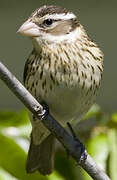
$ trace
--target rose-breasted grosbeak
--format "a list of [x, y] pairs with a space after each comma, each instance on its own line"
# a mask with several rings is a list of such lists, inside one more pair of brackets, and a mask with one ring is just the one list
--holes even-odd
[[[26, 63], [24, 73], [24, 82], [26, 87], [36, 99], [40, 102], [46, 103], [49, 107], [50, 112], [54, 117], [58, 121], [65, 126], [66, 122], [70, 121], [74, 124], [78, 122], [81, 118], [89, 109], [94, 102], [97, 92], [98, 88], [99, 89], [101, 77], [103, 69], [103, 55], [101, 51], [97, 45], [89, 38], [86, 32], [75, 15], [70, 11], [65, 8], [54, 6], [43, 6], [35, 11], [24, 24], [20, 27], [19, 31], [20, 33], [30, 37], [32, 41], [34, 47]], [[53, 163], [55, 140], [54, 136], [47, 130], [42, 123], [35, 119], [31, 117], [32, 127], [31, 143], [28, 155], [27, 164], [27, 172], [33, 172], [39, 170], [43, 174], [48, 174], [52, 172], [53, 167]]]

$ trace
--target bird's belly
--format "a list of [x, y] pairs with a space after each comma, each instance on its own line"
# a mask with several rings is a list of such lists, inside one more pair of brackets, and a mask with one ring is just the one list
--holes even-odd
[[96, 95], [98, 89], [100, 84], [101, 74], [99, 68], [95, 65], [93, 71], [90, 66], [84, 71], [79, 65], [79, 76], [76, 72], [68, 74], [68, 73], [65, 74], [61, 72], [59, 72], [55, 76], [55, 74], [49, 71], [44, 69], [43, 72], [43, 77], [40, 70], [37, 71], [29, 77], [28, 82], [29, 89], [33, 96], [41, 103], [41, 102], [45, 102], [49, 107], [50, 112], [56, 120], [62, 123], [63, 124], [68, 121], [72, 121], [75, 122], [79, 121], [84, 114], [89, 110], [90, 106], [94, 103]]
[[52, 90], [48, 90], [48, 93], [46, 94], [41, 93], [42, 101], [45, 101], [49, 107], [50, 112], [56, 120], [62, 123], [63, 125], [67, 123], [65, 122], [71, 121], [74, 123], [78, 122], [84, 114], [85, 113], [86, 113], [92, 104], [95, 98], [94, 94], [93, 96], [93, 91], [89, 91], [91, 92], [87, 94], [87, 91], [82, 89], [80, 89], [78, 85], [74, 87], [70, 88], [66, 86], [61, 85], [59, 86], [53, 86], [53, 88]]

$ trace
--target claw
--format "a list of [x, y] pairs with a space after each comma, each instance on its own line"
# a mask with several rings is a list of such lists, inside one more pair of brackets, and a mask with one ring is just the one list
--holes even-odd
[[70, 123], [68, 122], [67, 121], [67, 125], [70, 130], [70, 131], [72, 135], [75, 140], [79, 140], [78, 139]]
[[[49, 108], [47, 104], [43, 103], [40, 104], [43, 106], [42, 113], [40, 113], [40, 110], [37, 110], [37, 114], [39, 115], [40, 119], [38, 120], [41, 120], [41, 121], [48, 116], [49, 112]], [[33, 117], [33, 118], [35, 121], [39, 119], [36, 118], [34, 114]]]
[[42, 120], [46, 117], [48, 116], [49, 112], [49, 108], [47, 104], [46, 103], [42, 103], [40, 104], [44, 107], [43, 108], [42, 114], [38, 114], [41, 116], [41, 120]]

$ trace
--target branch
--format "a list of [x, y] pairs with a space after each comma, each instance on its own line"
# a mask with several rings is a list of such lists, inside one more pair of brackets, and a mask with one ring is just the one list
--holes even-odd
[[[44, 119], [43, 117], [42, 123], [52, 132], [65, 148], [69, 153], [82, 168], [95, 180], [110, 180], [110, 179], [96, 164], [87, 152], [83, 145], [82, 144], [77, 138], [77, 140], [70, 135], [49, 113]], [[43, 114], [44, 112], [43, 108], [39, 103], [28, 91], [3, 64], [0, 61], [0, 77], [4, 82], [11, 90], [23, 103], [39, 120], [40, 118], [40, 114]]]

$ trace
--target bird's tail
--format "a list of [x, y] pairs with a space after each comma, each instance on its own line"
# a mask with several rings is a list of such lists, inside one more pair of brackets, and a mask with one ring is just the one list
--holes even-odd
[[33, 142], [33, 138], [31, 136], [31, 142], [28, 154], [27, 162], [26, 167], [27, 173], [32, 173], [38, 170], [40, 173], [44, 175], [49, 174], [52, 172], [54, 164], [54, 152], [55, 142], [55, 138], [51, 133], [41, 144], [37, 145], [36, 146]]

